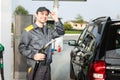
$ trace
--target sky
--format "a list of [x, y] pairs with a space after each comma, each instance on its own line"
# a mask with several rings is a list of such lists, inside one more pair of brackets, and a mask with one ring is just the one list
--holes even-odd
[[[72, 20], [75, 20], [78, 15], [81, 15], [85, 21], [90, 21], [88, 20], [94, 19], [98, 17], [105, 16], [109, 16], [115, 19], [116, 18], [118, 17], [116, 16], [120, 16], [120, 0], [89, 0], [85, 1], [59, 1], [58, 4], [59, 4], [58, 11], [58, 16], [63, 19], [61, 20], [64, 22]], [[47, 7], [49, 10], [53, 11], [53, 9], [54, 1], [48, 0], [49, 1], [43, 0], [39, 0], [35, 1], [29, 0], [12, 0], [12, 10], [13, 12], [18, 5], [19, 5], [23, 6], [27, 11], [28, 9], [29, 14], [33, 14], [34, 15], [36, 11], [37, 8], [43, 6]]]

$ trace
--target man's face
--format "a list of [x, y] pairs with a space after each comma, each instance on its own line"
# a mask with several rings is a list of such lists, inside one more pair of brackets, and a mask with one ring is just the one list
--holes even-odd
[[45, 23], [47, 21], [49, 13], [46, 11], [41, 11], [43, 12], [38, 12], [38, 14], [36, 14], [36, 20], [41, 23]]

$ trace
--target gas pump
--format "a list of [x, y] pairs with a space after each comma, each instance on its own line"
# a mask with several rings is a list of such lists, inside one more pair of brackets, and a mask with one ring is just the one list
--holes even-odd
[[3, 55], [4, 47], [1, 43], [0, 45], [0, 68], [1, 76], [1, 80], [4, 80], [4, 76], [3, 65]]

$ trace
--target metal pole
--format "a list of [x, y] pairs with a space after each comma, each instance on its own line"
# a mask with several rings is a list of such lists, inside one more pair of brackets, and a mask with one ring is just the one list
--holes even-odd
[[54, 0], [54, 6], [53, 7], [55, 12], [58, 14], [58, 7], [59, 3], [58, 5], [58, 0]]
[[[59, 45], [62, 51], [63, 49], [63, 36], [62, 36], [58, 38], [56, 38], [56, 42], [53, 44], [55, 47], [54, 46], [55, 50], [58, 50], [59, 46], [58, 48]], [[58, 16], [58, 14], [59, 2], [59, 0], [54, 0], [54, 7], [53, 5], [54, 10]]]

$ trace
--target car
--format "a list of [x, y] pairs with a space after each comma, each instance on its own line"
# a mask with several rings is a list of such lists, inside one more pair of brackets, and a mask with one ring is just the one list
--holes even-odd
[[75, 47], [71, 50], [70, 57], [70, 77], [71, 79], [80, 80], [120, 80], [120, 20], [111, 19], [111, 17], [107, 16], [102, 16], [104, 17], [99, 17], [89, 22], [88, 24], [82, 32], [79, 37], [78, 40], [70, 40], [68, 41], [68, 45], [73, 46]]

